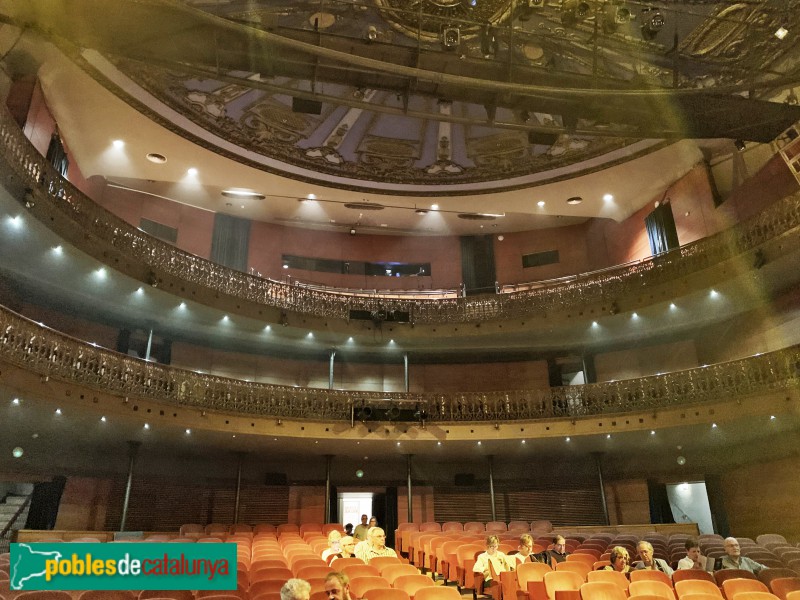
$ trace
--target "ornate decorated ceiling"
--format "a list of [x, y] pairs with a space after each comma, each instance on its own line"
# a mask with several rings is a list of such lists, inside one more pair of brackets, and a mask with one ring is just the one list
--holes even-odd
[[[79, 48], [94, 48], [119, 73], [224, 142], [213, 149], [246, 164], [298, 179], [346, 188], [402, 194], [420, 193], [448, 194], [521, 188], [598, 170], [664, 146], [669, 139], [725, 137], [766, 142], [800, 117], [792, 87], [800, 77], [795, 61], [800, 15], [800, 0], [736, 2], [627, 2], [613, 0], [206, 0], [119, 2], [111, 12], [100, 0], [70, 2], [32, 2], [19, 9], [18, 18]], [[87, 59], [87, 66], [101, 82], [114, 78]], [[224, 148], [228, 143], [245, 150], [234, 154]], [[153, 112], [150, 116], [170, 127], [169, 120]]]

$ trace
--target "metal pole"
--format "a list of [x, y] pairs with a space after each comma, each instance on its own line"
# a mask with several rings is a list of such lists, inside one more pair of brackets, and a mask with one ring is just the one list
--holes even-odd
[[409, 391], [409, 368], [408, 353], [404, 353], [404, 390], [407, 394]]
[[237, 452], [236, 454], [238, 458], [236, 487], [235, 492], [235, 497], [234, 512], [233, 523], [238, 525], [239, 519], [239, 514], [241, 490], [242, 468], [245, 453], [241, 452]]
[[333, 389], [334, 383], [334, 360], [336, 352], [335, 350], [331, 350], [330, 354], [329, 367], [329, 389]]
[[153, 331], [154, 330], [150, 329], [144, 360], [149, 361], [150, 359], [151, 352], [153, 337]]
[[605, 525], [609, 525], [610, 521], [607, 503], [605, 494], [602, 467], [602, 452], [593, 452], [592, 454], [595, 460], [598, 474], [598, 480], [600, 491], [601, 502], [604, 516], [605, 518]]
[[120, 524], [120, 532], [125, 531], [128, 510], [133, 477], [133, 472], [136, 458], [141, 442], [130, 440], [128, 442], [129, 450], [129, 466], [125, 494], [123, 502], [121, 521]]
[[333, 455], [326, 455], [326, 471], [325, 494], [324, 519], [324, 523], [329, 523], [331, 515], [330, 507], [331, 495], [331, 467]]
[[408, 502], [407, 511], [407, 521], [412, 524], [413, 521], [412, 489], [411, 468], [411, 460], [413, 455], [409, 454], [407, 457], [407, 504]]
[[489, 477], [489, 485], [490, 497], [491, 513], [492, 521], [496, 521], [496, 515], [495, 494], [493, 480], [493, 455], [488, 455]]

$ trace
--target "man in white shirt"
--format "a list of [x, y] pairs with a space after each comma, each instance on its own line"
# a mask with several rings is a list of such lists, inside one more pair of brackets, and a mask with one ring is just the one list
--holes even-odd
[[392, 549], [385, 546], [386, 536], [384, 530], [378, 527], [374, 527], [369, 529], [366, 541], [355, 546], [355, 553], [356, 557], [364, 561], [365, 564], [368, 564], [372, 558], [386, 556], [397, 557], [396, 552]]
[[729, 537], [724, 540], [724, 547], [726, 554], [721, 560], [721, 569], [740, 569], [749, 571], [755, 574], [768, 567], [741, 555], [740, 545], [737, 539], [733, 537]]
[[706, 570], [706, 558], [702, 556], [698, 540], [690, 538], [686, 540], [685, 545], [687, 556], [679, 560], [677, 566], [677, 570], [694, 569]]

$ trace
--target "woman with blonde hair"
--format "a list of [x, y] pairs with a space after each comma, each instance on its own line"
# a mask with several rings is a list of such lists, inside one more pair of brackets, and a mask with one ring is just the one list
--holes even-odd
[[611, 565], [604, 567], [604, 570], [611, 570], [628, 574], [630, 571], [630, 556], [628, 552], [624, 547], [616, 546], [611, 551], [609, 559], [611, 563]]

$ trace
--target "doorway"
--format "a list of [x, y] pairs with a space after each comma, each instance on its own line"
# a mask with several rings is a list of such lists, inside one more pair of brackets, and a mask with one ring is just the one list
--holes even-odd
[[714, 534], [714, 527], [707, 490], [704, 480], [697, 482], [687, 482], [666, 485], [667, 496], [675, 523], [697, 523], [700, 534]]

